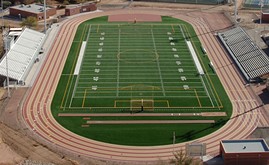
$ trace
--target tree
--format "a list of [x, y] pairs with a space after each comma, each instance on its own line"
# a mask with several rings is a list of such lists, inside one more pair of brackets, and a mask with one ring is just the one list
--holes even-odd
[[36, 27], [37, 25], [37, 18], [32, 16], [27, 17], [25, 20], [24, 18], [21, 24], [23, 26], [32, 27]]
[[203, 163], [199, 161], [194, 159], [191, 157], [189, 157], [182, 149], [178, 151], [177, 150], [174, 154], [174, 158], [169, 162], [175, 165], [200, 165]]
[[3, 1], [3, 7], [4, 9], [12, 5], [13, 4], [9, 1]]
[[69, 5], [69, 1], [65, 0], [63, 1], [63, 5]]
[[28, 5], [34, 2], [34, 0], [25, 0], [22, 2], [26, 5]]

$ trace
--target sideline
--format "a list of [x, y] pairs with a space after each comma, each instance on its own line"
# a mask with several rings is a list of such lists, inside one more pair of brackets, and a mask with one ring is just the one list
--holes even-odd
[[87, 42], [85, 41], [83, 41], [81, 46], [78, 59], [76, 65], [74, 72], [74, 75], [78, 75], [80, 70], [80, 68], [84, 54]]

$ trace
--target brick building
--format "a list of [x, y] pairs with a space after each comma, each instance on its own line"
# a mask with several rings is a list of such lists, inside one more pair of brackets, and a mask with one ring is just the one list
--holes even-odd
[[[21, 18], [26, 18], [30, 16], [36, 17], [38, 21], [39, 20], [43, 20], [44, 18], [44, 9], [43, 5], [36, 4], [32, 4], [28, 5], [20, 4], [22, 5], [13, 6], [9, 8], [9, 12], [11, 16], [13, 16]], [[48, 18], [56, 14], [56, 8], [55, 8], [48, 6], [46, 8], [47, 13], [46, 14], [47, 18]]]
[[224, 164], [227, 165], [268, 165], [269, 163], [269, 150], [268, 146], [264, 140], [265, 139], [257, 139], [253, 140], [222, 140], [220, 143], [220, 153], [222, 157], [224, 160]]
[[269, 23], [269, 10], [267, 9], [268, 10], [263, 10], [262, 13], [262, 18], [261, 16], [262, 22], [263, 23]]
[[95, 11], [97, 9], [96, 4], [92, 2], [89, 2], [87, 3], [75, 5], [70, 5], [66, 6], [65, 13], [66, 16], [70, 16], [85, 12]]

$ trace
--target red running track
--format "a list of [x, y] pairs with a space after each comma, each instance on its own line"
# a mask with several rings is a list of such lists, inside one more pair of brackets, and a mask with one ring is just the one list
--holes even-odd
[[[96, 17], [114, 14], [123, 14], [132, 12], [142, 14], [148, 14], [171, 15], [171, 11], [137, 10], [133, 9], [131, 10], [121, 10], [86, 14], [70, 19], [63, 23], [59, 32], [53, 43], [42, 68], [22, 107], [22, 115], [27, 127], [45, 141], [75, 154], [96, 159], [116, 161], [128, 161], [144, 163], [164, 160], [168, 160], [173, 157], [173, 151], [177, 149], [185, 147], [185, 143], [181, 143], [173, 145], [153, 146], [144, 147], [136, 146], [127, 146], [110, 144], [96, 141], [82, 137], [65, 129], [61, 125], [56, 122], [51, 113], [50, 105], [62, 72], [66, 60], [68, 55], [68, 51], [71, 46], [76, 30], [79, 24], [84, 21]], [[227, 124], [217, 131], [207, 136], [196, 140], [197, 142], [207, 143], [207, 154], [211, 156], [215, 156], [219, 154], [219, 141], [223, 139], [241, 139], [245, 138], [256, 128], [258, 124], [265, 126], [269, 123], [257, 106], [259, 105], [255, 98], [244, 85], [231, 61], [225, 53], [216, 39], [211, 32], [211, 30], [207, 23], [203, 18], [197, 17], [193, 18], [184, 14], [175, 13], [173, 16], [191, 23], [194, 27], [201, 41], [206, 48], [208, 52], [209, 57], [216, 67], [216, 71], [220, 78], [230, 98], [233, 105], [233, 117], [251, 109], [255, 110], [230, 120]]]

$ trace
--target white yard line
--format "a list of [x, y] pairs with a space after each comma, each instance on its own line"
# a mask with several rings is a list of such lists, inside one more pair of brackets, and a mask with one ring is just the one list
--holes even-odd
[[[92, 98], [90, 99], [99, 98], [103, 98], [101, 99], [108, 98], [115, 98], [115, 96], [110, 96], [104, 95], [100, 96], [94, 95], [96, 93], [92, 93], [93, 95], [89, 97], [87, 96], [84, 98]], [[194, 99], [198, 97], [194, 96], [179, 96], [176, 94], [171, 96], [166, 96], [166, 98], [181, 98], [179, 99], [184, 98], [194, 98]], [[162, 99], [164, 97], [161, 95], [156, 95], [156, 93], [153, 94], [155, 94], [154, 97], [154, 98], [158, 98]], [[143, 98], [147, 98], [152, 99], [152, 96], [148, 96], [150, 95], [146, 96], [143, 96]], [[118, 98], [122, 98], [126, 99], [128, 97], [124, 96], [118, 96]], [[85, 97], [83, 96], [78, 96], [75, 98], [82, 99]], [[203, 97], [199, 97], [202, 98], [207, 98], [207, 96], [201, 96]], [[110, 94], [112, 92], [110, 91], [106, 92], [106, 93]], [[129, 94], [131, 93], [125, 92], [122, 94]], [[138, 95], [134, 95], [134, 97], [139, 97], [138, 96]], [[133, 98], [133, 97], [129, 97], [132, 98]], [[96, 94], [98, 94], [97, 92]], [[171, 108], [173, 108], [172, 106]], [[190, 109], [192, 109], [191, 107]]]
[[[120, 77], [119, 79], [120, 73], [120, 57], [118, 57], [117, 72], [117, 84], [116, 91], [117, 89], [116, 94], [117, 98], [119, 95], [119, 83], [120, 79], [119, 81]], [[120, 52], [120, 46], [121, 48], [120, 42], [121, 38], [120, 40], [121, 36], [121, 29], [119, 29], [118, 40], [118, 55]]]
[[[217, 105], [219, 108], [219, 104], [217, 100], [213, 91], [212, 90], [211, 85], [209, 85], [211, 93], [212, 93], [212, 94]], [[206, 80], [208, 84], [209, 84], [211, 83], [207, 81], [209, 80], [205, 77]]]
[[[159, 59], [156, 60], [156, 61], [159, 73], [160, 79], [162, 90], [163, 96], [166, 96], [164, 88], [162, 76], [159, 62]], [[154, 50], [157, 55], [156, 43], [155, 45], [155, 40], [152, 28], [151, 30], [152, 40], [153, 41], [154, 49]]]
[[200, 74], [200, 78], [201, 80], [207, 95], [208, 96], [213, 107], [214, 107], [214, 104], [209, 93], [205, 84], [201, 75]]
[[[70, 84], [68, 92], [66, 96], [64, 106], [63, 105], [63, 109], [64, 111], [67, 104], [68, 97], [70, 93], [72, 84], [73, 84], [74, 75], [72, 75], [72, 79]], [[69, 106], [70, 108], [70, 103]]]

